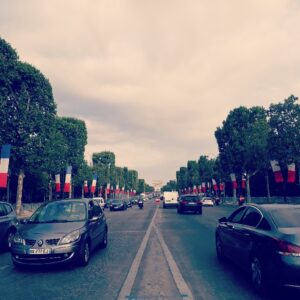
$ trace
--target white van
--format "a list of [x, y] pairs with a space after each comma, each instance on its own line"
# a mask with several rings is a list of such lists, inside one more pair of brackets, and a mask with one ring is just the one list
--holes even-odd
[[179, 195], [177, 191], [174, 191], [170, 192], [163, 192], [163, 208], [170, 207], [177, 207], [178, 203]]

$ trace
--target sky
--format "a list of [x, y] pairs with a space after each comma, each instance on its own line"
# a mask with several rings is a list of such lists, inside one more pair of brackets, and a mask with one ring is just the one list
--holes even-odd
[[231, 110], [240, 106], [250, 107], [257, 105], [268, 108], [270, 104], [282, 101], [292, 94], [300, 96], [300, 0], [153, 0], [84, 0], [0, 0], [0, 35], [17, 50], [20, 60], [32, 64], [48, 78], [52, 86], [58, 115], [78, 118], [85, 121], [88, 132], [88, 143], [86, 147], [85, 158], [90, 161], [93, 152], [110, 151], [116, 153], [116, 166], [132, 168], [151, 185], [153, 180], [161, 180], [165, 183], [176, 178], [176, 171], [190, 160], [198, 160], [200, 155], [206, 155], [211, 158], [218, 156], [218, 149], [214, 134], [216, 128], [221, 125]]

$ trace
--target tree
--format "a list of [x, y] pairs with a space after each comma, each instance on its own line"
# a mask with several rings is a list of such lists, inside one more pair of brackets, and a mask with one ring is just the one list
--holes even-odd
[[[278, 160], [281, 167], [285, 170], [287, 169], [287, 165], [294, 162], [299, 166], [300, 160], [300, 106], [297, 102], [298, 98], [292, 95], [289, 98], [285, 99], [283, 103], [271, 104], [268, 112], [268, 116], [270, 128], [269, 143], [270, 158]], [[284, 198], [286, 201], [286, 181], [284, 184]]]
[[200, 182], [199, 173], [198, 163], [195, 161], [188, 161], [187, 165], [188, 177], [188, 186], [191, 187], [198, 186]]
[[165, 185], [161, 188], [162, 192], [168, 191], [172, 192], [170, 191], [176, 191], [177, 189], [177, 185], [176, 180], [171, 180], [167, 182], [166, 185]]
[[54, 122], [56, 113], [56, 106], [54, 102], [51, 85], [41, 72], [29, 64], [20, 62], [16, 52], [7, 42], [0, 38], [0, 109], [5, 118], [1, 118], [0, 123], [0, 143], [8, 143], [12, 145], [11, 165], [13, 172], [17, 172], [18, 176], [17, 205], [16, 211], [19, 213], [22, 205], [22, 198], [23, 182], [25, 173], [37, 168], [41, 169], [44, 165], [47, 154], [47, 142], [50, 138], [49, 130], [52, 126]]
[[202, 155], [199, 157], [198, 164], [199, 180], [199, 184], [201, 180], [201, 182], [210, 182], [212, 179], [214, 175], [214, 173], [215, 159], [209, 159], [208, 156], [204, 155]]
[[239, 107], [230, 112], [222, 127], [218, 127], [215, 133], [219, 149], [219, 154], [222, 166], [226, 168], [231, 173], [235, 173], [239, 175], [245, 174], [247, 182], [247, 195], [248, 201], [251, 201], [250, 190], [250, 177], [254, 175], [263, 168], [268, 156], [268, 136], [269, 128], [266, 117], [266, 111], [261, 107], [253, 107], [249, 109], [245, 107]]
[[180, 192], [186, 188], [188, 187], [188, 171], [187, 167], [180, 167], [179, 171], [176, 172], [177, 188]]

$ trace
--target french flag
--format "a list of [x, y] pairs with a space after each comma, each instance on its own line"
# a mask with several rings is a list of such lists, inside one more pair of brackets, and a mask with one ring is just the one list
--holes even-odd
[[202, 182], [202, 193], [206, 193], [206, 186], [205, 182]]
[[94, 175], [93, 178], [91, 188], [91, 193], [94, 194], [96, 189], [97, 177], [97, 175]]
[[270, 161], [272, 169], [272, 170], [274, 174], [275, 180], [276, 183], [280, 183], [284, 182], [283, 176], [281, 170], [281, 169], [277, 160], [272, 160]]
[[234, 173], [231, 173], [230, 176], [232, 183], [232, 185], [233, 189], [237, 189], [237, 184], [236, 177]]
[[61, 174], [56, 174], [55, 177], [55, 189], [56, 193], [59, 193], [61, 190], [60, 175]]
[[88, 188], [88, 184], [87, 180], [84, 180], [84, 193], [87, 194], [89, 190]]
[[244, 177], [242, 177], [242, 187], [241, 185], [242, 189], [244, 189], [246, 188], [246, 178]]
[[110, 194], [110, 183], [107, 183], [106, 189], [106, 193], [109, 194]]
[[220, 188], [219, 186], [220, 190], [220, 191], [224, 191], [225, 185], [224, 183], [220, 183]]
[[72, 166], [68, 166], [66, 170], [66, 175], [65, 179], [64, 192], [66, 193], [70, 193], [71, 185], [71, 180]]
[[1, 151], [0, 170], [0, 188], [6, 188], [7, 186], [8, 171], [9, 161], [10, 155], [11, 145], [7, 144], [2, 146]]
[[295, 163], [292, 163], [288, 165], [288, 178], [287, 182], [290, 183], [294, 183], [296, 178], [296, 174]]
[[116, 194], [118, 195], [120, 192], [119, 185], [117, 183], [116, 188]]
[[214, 191], [217, 191], [218, 189], [218, 187], [215, 179], [212, 179], [212, 182]]

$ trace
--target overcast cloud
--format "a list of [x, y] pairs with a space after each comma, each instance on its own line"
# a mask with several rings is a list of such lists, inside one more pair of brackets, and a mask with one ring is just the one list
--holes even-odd
[[247, 106], [260, 105], [267, 107], [272, 103], [278, 102], [292, 94], [299, 96], [300, 78], [300, 33], [300, 5], [298, 0], [232, 0], [216, 1], [134, 0], [130, 1], [72, 0], [0, 0], [0, 35], [16, 49], [22, 61], [29, 62], [39, 69], [51, 82], [59, 115], [77, 117], [85, 121], [88, 129], [88, 143], [85, 156], [89, 160], [93, 152], [108, 150], [115, 152], [118, 166], [126, 166], [139, 172], [139, 177], [150, 183], [155, 179], [169, 180], [175, 178], [175, 172], [189, 160], [197, 160], [200, 155], [217, 156], [217, 146], [214, 136], [216, 127], [221, 125], [230, 110], [241, 105]]

